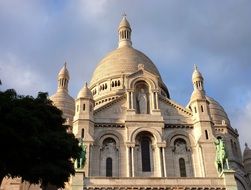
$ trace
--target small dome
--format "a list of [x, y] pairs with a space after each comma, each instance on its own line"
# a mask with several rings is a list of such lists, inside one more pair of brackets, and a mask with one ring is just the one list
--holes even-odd
[[59, 77], [63, 77], [69, 79], [69, 72], [67, 68], [66, 67], [66, 61], [62, 69], [59, 71], [58, 76]]
[[248, 146], [246, 142], [245, 146], [246, 146], [243, 154], [243, 158], [244, 168], [247, 173], [251, 173], [251, 150]]
[[222, 124], [223, 119], [226, 123], [226, 124], [230, 124], [230, 123], [229, 119], [224, 109], [217, 101], [210, 97], [206, 96], [206, 98], [209, 103], [209, 108], [210, 114], [212, 119], [215, 124]]
[[251, 159], [251, 150], [248, 146], [246, 142], [245, 147], [245, 149], [243, 155], [243, 160], [245, 161], [247, 159]]
[[192, 75], [192, 81], [193, 81], [199, 78], [202, 79], [203, 79], [202, 75], [199, 71], [196, 65]]
[[77, 99], [80, 98], [88, 98], [93, 99], [93, 96], [91, 91], [88, 87], [86, 82], [83, 88], [82, 88], [78, 94]]
[[126, 27], [131, 28], [129, 23], [127, 19], [126, 20], [126, 16], [123, 16], [123, 17], [119, 25], [119, 28], [124, 27]]

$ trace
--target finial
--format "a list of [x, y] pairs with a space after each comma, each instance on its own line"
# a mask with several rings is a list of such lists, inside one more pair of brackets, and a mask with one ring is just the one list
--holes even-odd
[[248, 148], [248, 144], [246, 143], [245, 142], [245, 147]]
[[65, 61], [64, 66], [66, 69], [67, 63], [67, 62]]
[[85, 83], [85, 87], [87, 88], [88, 87], [88, 83], [86, 81]]
[[122, 14], [122, 17], [126, 17], [127, 16], [125, 12]]
[[198, 70], [198, 68], [196, 64], [194, 64], [194, 70]]

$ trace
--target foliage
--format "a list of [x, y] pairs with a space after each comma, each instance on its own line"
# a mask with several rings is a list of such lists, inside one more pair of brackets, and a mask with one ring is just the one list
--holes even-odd
[[63, 125], [64, 121], [61, 111], [52, 105], [51, 101], [47, 97], [47, 93], [38, 93], [37, 99], [30, 96], [20, 96], [13, 90], [8, 90], [4, 92], [0, 92], [0, 136], [1, 152], [3, 153], [0, 157], [0, 183], [4, 176], [15, 177], [22, 177], [22, 179], [31, 183], [36, 184], [40, 183], [42, 187], [45, 187], [49, 184], [54, 185], [59, 188], [64, 187], [64, 183], [68, 181], [69, 177], [75, 173], [74, 166], [72, 160], [77, 158], [79, 156], [81, 149], [78, 145], [78, 141], [73, 134], [66, 133], [66, 126]]

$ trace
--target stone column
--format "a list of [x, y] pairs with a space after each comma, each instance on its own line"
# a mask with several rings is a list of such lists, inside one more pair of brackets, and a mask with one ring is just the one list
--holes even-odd
[[160, 151], [161, 147], [160, 147], [157, 145], [156, 145], [152, 148], [154, 148], [156, 155], [155, 160], [156, 158], [155, 163], [156, 164], [154, 168], [156, 168], [155, 178], [156, 177], [162, 177], [162, 173], [161, 162], [161, 156], [162, 158]]
[[163, 167], [163, 173], [164, 173], [163, 177], [167, 177], [166, 169], [166, 165], [165, 154], [165, 147], [162, 147], [162, 153]]
[[129, 92], [131, 93], [130, 100], [131, 98], [131, 109], [134, 109], [134, 105], [133, 96], [134, 95], [133, 91]]
[[126, 148], [127, 152], [127, 177], [131, 177], [131, 162], [130, 159], [131, 161], [131, 157], [130, 150], [131, 152], [131, 147], [127, 146]]
[[151, 106], [150, 110], [154, 110], [155, 108], [155, 97], [154, 93], [156, 92], [152, 91], [151, 96]]
[[131, 109], [131, 103], [130, 92], [128, 90], [127, 95], [127, 108], [130, 109]]
[[155, 97], [156, 109], [159, 109], [158, 104], [158, 94], [156, 90], [155, 95]]
[[134, 166], [134, 147], [131, 147], [131, 165], [132, 177], [135, 177]]

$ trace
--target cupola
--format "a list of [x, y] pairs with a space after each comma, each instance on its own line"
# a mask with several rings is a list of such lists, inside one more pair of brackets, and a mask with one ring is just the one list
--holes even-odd
[[118, 31], [119, 37], [119, 48], [121, 47], [128, 46], [132, 46], [131, 37], [131, 31], [132, 31], [129, 23], [127, 19], [126, 20], [126, 15], [124, 14], [122, 19], [119, 25]]

